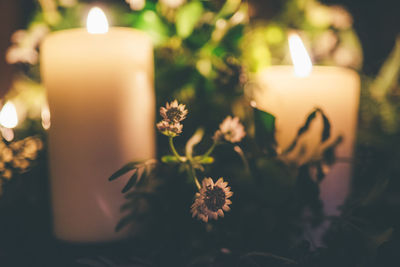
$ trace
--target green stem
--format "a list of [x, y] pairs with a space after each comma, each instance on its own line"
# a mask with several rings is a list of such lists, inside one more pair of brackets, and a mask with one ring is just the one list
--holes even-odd
[[192, 174], [196, 185], [199, 190], [201, 189], [201, 186], [199, 182], [197, 176], [196, 178], [195, 170], [192, 166], [191, 168], [192, 170]]
[[173, 143], [173, 137], [169, 137], [169, 142], [170, 148], [175, 157], [180, 161], [183, 162], [183, 161], [181, 157], [178, 152], [177, 152]]
[[213, 151], [217, 144], [217, 143], [215, 140], [212, 145], [208, 150], [203, 156], [204, 157], [208, 157]]
[[201, 189], [201, 185], [196, 176], [195, 170], [191, 164], [190, 162], [187, 169], [188, 173], [188, 175], [192, 177], [196, 185], [199, 191]]
[[246, 158], [242, 149], [237, 145], [235, 147], [234, 145], [234, 150], [240, 157], [244, 165], [247, 172], [250, 173], [250, 169], [249, 164]]

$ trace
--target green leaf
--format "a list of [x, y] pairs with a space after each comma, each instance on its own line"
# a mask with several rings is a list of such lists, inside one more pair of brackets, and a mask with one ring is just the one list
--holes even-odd
[[379, 101], [382, 101], [389, 92], [396, 84], [399, 79], [400, 73], [400, 35], [396, 40], [395, 46], [388, 57], [389, 58], [385, 61], [372, 85], [370, 87], [370, 91], [372, 96]]
[[134, 172], [130, 178], [127, 183], [124, 187], [121, 192], [124, 193], [125, 193], [134, 186], [138, 178], [138, 172], [136, 168], [134, 171]]
[[194, 158], [194, 161], [200, 164], [210, 164], [214, 163], [214, 158], [209, 156], [205, 157], [201, 156], [198, 156]]
[[323, 121], [323, 130], [321, 140], [321, 142], [324, 142], [329, 139], [330, 135], [331, 127], [329, 120], [323, 112], [324, 111], [320, 110], [319, 111], [322, 117]]
[[227, 0], [224, 5], [221, 9], [216, 18], [217, 19], [230, 16], [231, 15], [235, 13], [239, 8], [242, 1], [240, 0]]
[[136, 20], [133, 24], [133, 27], [141, 30], [147, 33], [150, 37], [155, 45], [159, 45], [168, 40], [169, 34], [169, 30], [167, 26], [158, 15], [157, 13], [151, 10], [146, 10], [139, 15]]
[[186, 38], [191, 35], [203, 12], [203, 6], [201, 2], [199, 1], [193, 1], [181, 7], [178, 11], [176, 17], [176, 29], [178, 36], [183, 37], [181, 38]]
[[330, 124], [328, 119], [327, 119], [319, 108], [317, 108], [311, 112], [307, 117], [305, 122], [303, 126], [300, 127], [298, 131], [296, 136], [289, 147], [282, 154], [286, 154], [292, 151], [296, 146], [299, 139], [309, 128], [312, 122], [316, 117], [317, 113], [321, 113], [323, 117], [324, 125], [322, 136], [321, 140], [325, 141], [324, 137], [325, 138], [329, 138], [330, 134]]
[[266, 151], [271, 152], [275, 155], [277, 151], [275, 151], [277, 143], [275, 139], [275, 117], [271, 114], [255, 108], [254, 109], [255, 131], [257, 144], [259, 144], [263, 150], [268, 150]]
[[315, 110], [309, 114], [304, 125], [299, 129], [297, 135], [298, 137], [305, 133], [308, 129], [311, 124], [311, 123], [316, 117], [316, 115], [318, 111], [317, 109]]
[[385, 242], [389, 240], [393, 235], [394, 229], [391, 227], [389, 228], [377, 235], [372, 238], [373, 241], [376, 248], [383, 244]]
[[326, 150], [323, 151], [322, 159], [326, 165], [331, 165], [335, 163], [335, 150], [339, 144], [341, 144], [343, 140], [343, 138], [342, 136], [338, 136], [334, 142], [324, 149]]
[[141, 162], [129, 162], [110, 176], [108, 180], [111, 181], [112, 181], [118, 178], [128, 172], [136, 168], [136, 165], [140, 163]]
[[135, 219], [136, 215], [134, 214], [130, 214], [126, 216], [121, 219], [118, 223], [115, 228], [115, 232], [118, 232], [123, 228], [129, 224]]
[[321, 162], [318, 162], [316, 165], [316, 175], [317, 181], [318, 183], [323, 182], [321, 181], [325, 178], [325, 174], [323, 170]]
[[176, 156], [172, 155], [166, 155], [162, 157], [161, 160], [164, 163], [179, 163], [179, 159]]

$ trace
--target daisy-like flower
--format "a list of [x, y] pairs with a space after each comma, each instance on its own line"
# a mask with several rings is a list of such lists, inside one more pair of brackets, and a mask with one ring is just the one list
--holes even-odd
[[160, 121], [162, 122], [157, 123], [157, 125], [156, 125], [159, 131], [163, 134], [170, 137], [174, 137], [177, 136], [182, 133], [183, 126], [181, 123], [177, 122], [169, 122], [165, 120]]
[[177, 100], [175, 100], [170, 103], [166, 103], [166, 107], [161, 107], [160, 110], [160, 114], [163, 118], [165, 121], [173, 123], [174, 122], [179, 122], [185, 119], [188, 113], [188, 110], [186, 109], [184, 104], [179, 104]]
[[229, 116], [224, 119], [224, 120], [220, 125], [218, 130], [215, 133], [213, 139], [216, 141], [220, 141], [224, 140], [233, 143], [239, 142], [243, 139], [246, 134], [244, 128], [244, 127], [240, 122], [238, 117], [233, 117]]
[[215, 184], [211, 178], [204, 178], [202, 182], [202, 186], [198, 193], [196, 193], [194, 202], [191, 207], [192, 217], [195, 217], [207, 223], [210, 218], [216, 220], [220, 217], [224, 217], [224, 211], [226, 212], [230, 210], [229, 204], [233, 203], [229, 199], [233, 194], [228, 186], [227, 187], [228, 183], [224, 181], [221, 176]]

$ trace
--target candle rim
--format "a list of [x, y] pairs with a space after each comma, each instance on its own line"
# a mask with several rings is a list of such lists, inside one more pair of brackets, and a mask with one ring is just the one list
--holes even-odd
[[57, 30], [50, 33], [44, 38], [43, 43], [46, 39], [53, 38], [59, 38], [59, 36], [67, 34], [72, 34], [80, 32], [83, 33], [87, 34], [87, 36], [92, 36], [89, 38], [111, 38], [105, 36], [110, 36], [113, 34], [110, 32], [131, 32], [140, 35], [145, 39], [152, 44], [153, 44], [152, 40], [149, 34], [143, 31], [134, 28], [118, 26], [110, 26], [108, 32], [105, 34], [92, 34], [88, 33], [86, 27], [79, 27], [67, 29]]
[[259, 75], [266, 72], [270, 72], [272, 70], [280, 70], [282, 71], [288, 69], [292, 69], [291, 74], [293, 74], [293, 77], [299, 78], [300, 79], [304, 79], [314, 74], [312, 73], [324, 71], [324, 73], [328, 71], [334, 71], [332, 70], [338, 71], [356, 74], [359, 75], [359, 72], [351, 68], [341, 66], [321, 65], [313, 65], [313, 68], [311, 72], [308, 76], [302, 77], [297, 76], [294, 74], [293, 65], [274, 65], [263, 68], [256, 73], [254, 74]]

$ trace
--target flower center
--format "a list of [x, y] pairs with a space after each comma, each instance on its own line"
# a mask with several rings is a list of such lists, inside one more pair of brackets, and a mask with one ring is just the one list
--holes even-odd
[[205, 194], [204, 202], [208, 209], [214, 212], [218, 211], [220, 208], [221, 210], [224, 205], [226, 200], [226, 196], [225, 193], [223, 189], [217, 186], [212, 189], [208, 189]]
[[166, 111], [167, 118], [172, 121], [179, 121], [181, 117], [181, 111], [177, 108], [171, 108]]

